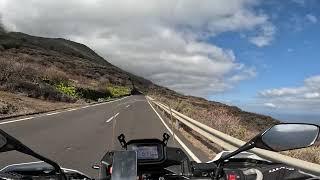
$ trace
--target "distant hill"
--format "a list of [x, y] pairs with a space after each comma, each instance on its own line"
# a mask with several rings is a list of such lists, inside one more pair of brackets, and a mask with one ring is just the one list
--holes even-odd
[[[82, 44], [60, 38], [47, 38], [32, 36], [22, 33], [14, 32], [4, 34], [0, 34], [0, 47], [7, 55], [18, 58], [22, 55], [32, 57], [36, 57], [32, 62], [43, 64], [48, 67], [51, 66], [55, 66], [63, 71], [72, 75], [76, 74], [97, 80], [104, 77], [112, 83], [121, 84], [131, 84], [129, 77], [140, 87], [139, 85], [147, 86], [152, 85], [151, 81], [145, 79], [124, 71], [117, 67], [111, 64], [88, 47]], [[72, 70], [68, 67], [75, 68]]]

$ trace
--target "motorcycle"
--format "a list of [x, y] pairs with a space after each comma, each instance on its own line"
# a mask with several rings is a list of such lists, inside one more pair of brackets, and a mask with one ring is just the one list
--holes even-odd
[[[171, 179], [211, 179], [242, 180], [283, 179], [320, 179], [315, 175], [306, 173], [293, 167], [288, 166], [284, 164], [269, 161], [247, 151], [253, 148], [259, 148], [277, 152], [308, 147], [314, 144], [318, 140], [320, 128], [316, 125], [310, 124], [297, 124], [289, 123], [275, 125], [254, 137], [240, 148], [232, 152], [228, 151], [224, 151], [218, 154], [213, 160], [206, 163], [198, 163], [191, 160], [180, 148], [167, 146], [170, 136], [164, 132], [163, 139], [135, 139], [127, 142], [124, 134], [119, 135], [118, 138], [122, 149], [109, 151], [104, 155], [99, 164], [92, 166], [99, 171], [99, 179], [106, 179], [117, 180], [156, 179], [160, 180]], [[0, 179], [59, 179], [63, 180], [70, 179], [93, 179], [83, 173], [76, 170], [64, 168], [60, 167], [57, 163], [35, 152], [10, 135], [0, 129], [0, 152], [6, 152], [15, 150], [34, 157], [42, 161], [8, 165], [0, 170]]]

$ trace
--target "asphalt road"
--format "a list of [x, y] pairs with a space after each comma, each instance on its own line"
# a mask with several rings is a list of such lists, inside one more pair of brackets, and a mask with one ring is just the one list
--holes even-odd
[[[0, 122], [0, 128], [16, 138], [35, 151], [55, 161], [63, 167], [79, 170], [95, 178], [98, 172], [90, 167], [99, 161], [107, 150], [118, 147], [118, 141], [113, 139], [123, 132], [126, 136], [127, 140], [138, 138], [157, 138], [161, 139], [164, 132], [170, 133], [159, 116], [142, 95], [135, 95], [112, 102], [77, 109], [73, 109], [65, 112], [51, 113], [43, 115], [39, 117], [21, 118], [13, 120], [5, 120]], [[23, 163], [37, 160], [17, 152], [8, 152], [0, 154], [0, 167], [15, 163]], [[180, 143], [169, 141], [169, 145], [182, 147], [181, 142], [185, 142], [183, 149], [188, 153], [188, 147], [195, 154], [199, 155], [199, 151], [194, 148], [181, 137]]]

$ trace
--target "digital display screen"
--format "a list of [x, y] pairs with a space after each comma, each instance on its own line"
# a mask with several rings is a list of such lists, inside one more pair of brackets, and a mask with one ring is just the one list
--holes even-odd
[[137, 158], [141, 160], [142, 160], [153, 159], [151, 160], [157, 159], [159, 158], [158, 149], [158, 147], [156, 146], [136, 146], [132, 148], [134, 149], [132, 150], [136, 150], [137, 152]]

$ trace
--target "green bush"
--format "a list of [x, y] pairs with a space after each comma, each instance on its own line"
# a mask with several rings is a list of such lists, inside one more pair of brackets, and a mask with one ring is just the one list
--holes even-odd
[[82, 98], [90, 100], [98, 101], [100, 99], [108, 99], [111, 95], [109, 91], [105, 91], [97, 90], [86, 88], [77, 88], [76, 93]]
[[19, 49], [21, 47], [21, 43], [13, 41], [6, 41], [8, 42], [3, 42], [2, 45], [4, 49], [10, 49], [14, 48]]
[[107, 92], [110, 92], [111, 96], [114, 97], [118, 97], [125, 96], [130, 94], [131, 90], [130, 88], [124, 86], [120, 86], [108, 85], [107, 90]]
[[76, 91], [76, 87], [71, 85], [69, 85], [65, 83], [60, 83], [56, 85], [57, 90], [62, 93], [74, 98], [75, 98], [79, 97]]

